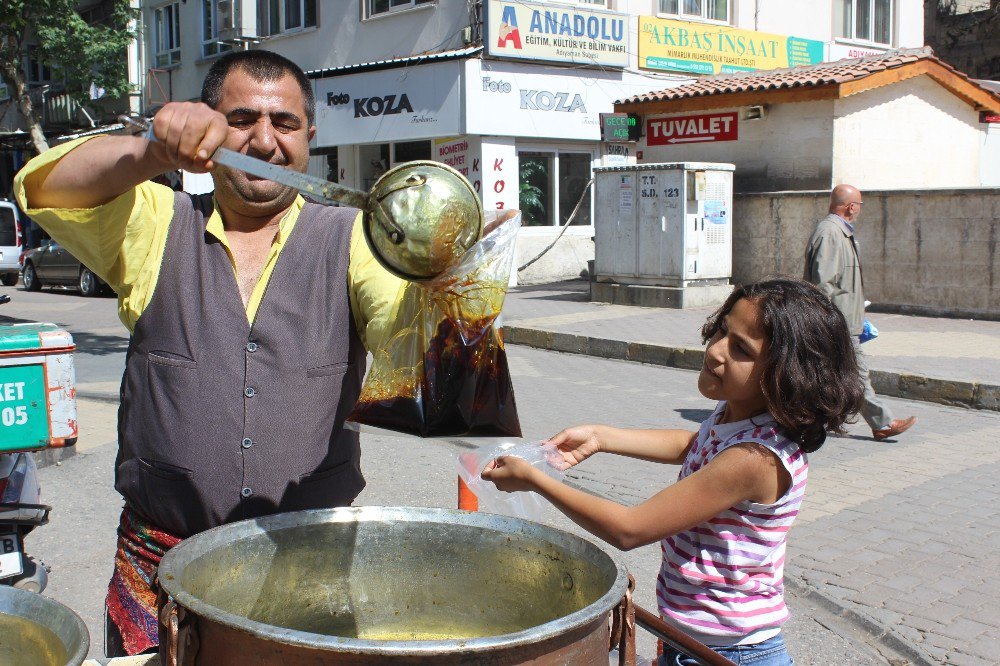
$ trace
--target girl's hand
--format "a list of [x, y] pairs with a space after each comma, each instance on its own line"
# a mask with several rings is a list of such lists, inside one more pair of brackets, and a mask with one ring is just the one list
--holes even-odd
[[480, 474], [483, 479], [493, 482], [498, 489], [506, 492], [519, 491], [528, 491], [536, 489], [532, 480], [533, 474], [540, 473], [533, 466], [523, 459], [511, 456], [501, 456], [488, 464]]
[[544, 443], [553, 444], [561, 456], [561, 465], [554, 464], [558, 469], [565, 470], [585, 460], [602, 449], [601, 442], [597, 430], [597, 426], [589, 425], [584, 425], [565, 429]]

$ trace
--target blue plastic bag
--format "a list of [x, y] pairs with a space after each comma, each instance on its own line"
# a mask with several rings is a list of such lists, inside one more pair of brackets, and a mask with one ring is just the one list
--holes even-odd
[[878, 337], [879, 333], [878, 329], [873, 323], [866, 319], [864, 319], [862, 331], [859, 336], [859, 342], [863, 344], [864, 343]]

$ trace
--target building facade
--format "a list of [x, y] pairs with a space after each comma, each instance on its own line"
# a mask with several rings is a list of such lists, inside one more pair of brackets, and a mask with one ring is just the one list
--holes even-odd
[[147, 104], [150, 109], [169, 100], [197, 99], [204, 75], [215, 56], [236, 48], [267, 48], [298, 62], [314, 82], [317, 100], [317, 132], [310, 172], [363, 190], [394, 164], [415, 159], [439, 160], [465, 173], [490, 209], [520, 208], [524, 226], [519, 236], [517, 266], [535, 257], [569, 224], [555, 248], [520, 276], [523, 282], [580, 276], [594, 253], [589, 181], [594, 166], [634, 163], [636, 144], [602, 142], [602, 113], [612, 113], [615, 101], [692, 82], [702, 75], [816, 63], [923, 44], [923, 4], [917, 0], [571, 0], [539, 2], [527, 0], [351, 0], [323, 3], [313, 0], [153, 0], [143, 6]]

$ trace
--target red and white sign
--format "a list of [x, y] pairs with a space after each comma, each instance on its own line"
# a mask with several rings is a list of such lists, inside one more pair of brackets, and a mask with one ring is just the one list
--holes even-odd
[[648, 145], [669, 145], [687, 143], [733, 141], [738, 140], [738, 116], [736, 112], [718, 113], [647, 119], [646, 138]]
[[980, 122], [987, 124], [995, 124], [1000, 123], [1000, 114], [995, 114], [985, 111], [980, 111]]
[[829, 53], [828, 62], [837, 61], [843, 59], [853, 59], [883, 55], [886, 53], [887, 49], [871, 48], [855, 45], [836, 43], [829, 43]]

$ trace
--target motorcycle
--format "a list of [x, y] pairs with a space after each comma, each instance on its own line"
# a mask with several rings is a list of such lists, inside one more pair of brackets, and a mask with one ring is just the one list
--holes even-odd
[[36, 527], [47, 523], [51, 507], [40, 503], [40, 488], [36, 464], [31, 454], [26, 452], [0, 454], [0, 584], [40, 593], [47, 586], [48, 570], [43, 563], [25, 554], [23, 546], [25, 536]]
[[[40, 485], [34, 456], [28, 452], [0, 452], [0, 585], [8, 585], [29, 591], [40, 592], [45, 589], [48, 579], [48, 568], [40, 561], [26, 554], [23, 546], [25, 536], [36, 527], [47, 523], [51, 507], [40, 503]], [[4, 293], [0, 298], [0, 305], [11, 299]]]

